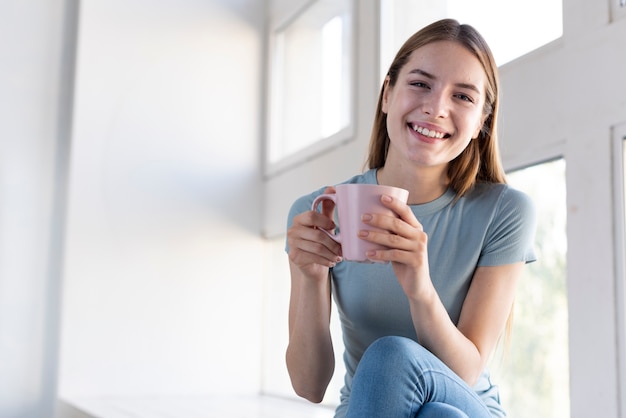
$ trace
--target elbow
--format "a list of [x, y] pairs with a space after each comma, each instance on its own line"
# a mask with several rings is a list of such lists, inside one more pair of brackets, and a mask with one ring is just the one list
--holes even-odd
[[326, 393], [327, 384], [323, 384], [324, 380], [318, 380], [318, 376], [310, 374], [298, 369], [294, 370], [288, 366], [288, 370], [292, 387], [296, 395], [313, 403], [321, 403]]
[[323, 400], [334, 371], [334, 358], [331, 357], [327, 359], [308, 362], [302, 362], [302, 355], [297, 355], [288, 348], [286, 356], [287, 369], [293, 389], [298, 396], [307, 400], [313, 403], [319, 403]]
[[477, 366], [476, 368], [472, 368], [469, 370], [467, 370], [461, 375], [458, 376], [469, 385], [467, 386], [473, 387], [477, 384], [484, 370], [484, 367]]
[[480, 376], [480, 372], [478, 375], [472, 374], [474, 375], [467, 376], [464, 378], [463, 379], [468, 385], [470, 387], [474, 387], [477, 383], [479, 379]]
[[295, 392], [298, 396], [307, 400], [310, 402], [318, 404], [322, 402], [326, 391], [312, 390], [309, 388], [302, 387], [292, 384]]

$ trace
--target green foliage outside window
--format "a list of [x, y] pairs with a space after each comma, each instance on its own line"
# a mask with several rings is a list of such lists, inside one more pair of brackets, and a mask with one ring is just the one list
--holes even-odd
[[495, 381], [501, 388], [502, 401], [511, 418], [566, 418], [570, 416], [569, 399], [568, 314], [566, 280], [566, 243], [565, 161], [556, 160], [510, 173], [509, 181], [512, 186], [527, 193], [533, 198], [537, 211], [537, 231], [535, 245], [538, 260], [526, 266], [523, 277], [520, 282], [515, 304], [512, 333], [508, 347], [503, 347], [494, 358], [491, 365]]

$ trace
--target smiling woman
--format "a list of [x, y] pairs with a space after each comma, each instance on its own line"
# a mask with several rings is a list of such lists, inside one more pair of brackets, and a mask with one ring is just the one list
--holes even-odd
[[393, 214], [361, 213], [362, 228], [357, 237], [383, 247], [364, 253], [366, 263], [346, 260], [341, 246], [320, 231], [335, 228], [332, 206], [322, 207], [321, 212], [309, 209], [319, 194], [335, 192], [335, 187], [322, 187], [294, 201], [288, 216], [287, 247], [291, 277], [289, 316], [289, 341], [285, 358], [293, 388], [298, 395], [316, 403], [322, 401], [335, 367], [330, 321], [333, 299], [337, 303], [345, 347], [345, 382], [335, 417], [445, 416], [504, 417], [497, 389], [491, 382], [486, 366], [511, 311], [517, 284], [524, 264], [536, 260], [532, 246], [534, 231], [534, 207], [526, 195], [506, 185], [497, 150], [495, 123], [498, 101], [498, 81], [494, 60], [481, 35], [472, 27], [447, 18], [430, 24], [410, 37], [396, 54], [381, 88], [370, 143], [369, 169], [341, 183], [378, 184], [408, 189], [408, 204], [390, 196], [380, 196], [381, 203]]

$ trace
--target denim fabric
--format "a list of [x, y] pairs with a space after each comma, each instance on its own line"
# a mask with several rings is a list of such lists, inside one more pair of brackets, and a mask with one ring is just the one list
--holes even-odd
[[467, 418], [492, 418], [491, 412], [474, 390], [470, 387], [435, 356], [413, 340], [404, 337], [391, 336], [378, 339], [365, 351], [354, 376], [346, 418]]

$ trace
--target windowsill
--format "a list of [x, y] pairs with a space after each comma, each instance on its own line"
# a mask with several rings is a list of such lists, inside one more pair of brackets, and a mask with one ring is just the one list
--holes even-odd
[[222, 418], [235, 417], [260, 418], [331, 418], [334, 410], [326, 406], [309, 403], [303, 400], [282, 398], [260, 395], [214, 395], [216, 396], [191, 397], [182, 396], [174, 397], [118, 397], [82, 398], [67, 400], [60, 400], [58, 418], [152, 418], [156, 417], [165, 418], [195, 418], [218, 417]]
[[308, 161], [313, 160], [324, 154], [329, 153], [340, 146], [349, 142], [354, 139], [354, 132], [351, 127], [347, 127], [334, 134], [326, 138], [320, 140], [308, 146], [301, 150], [283, 158], [276, 162], [266, 163], [265, 172], [265, 178], [270, 178], [281, 174]]

